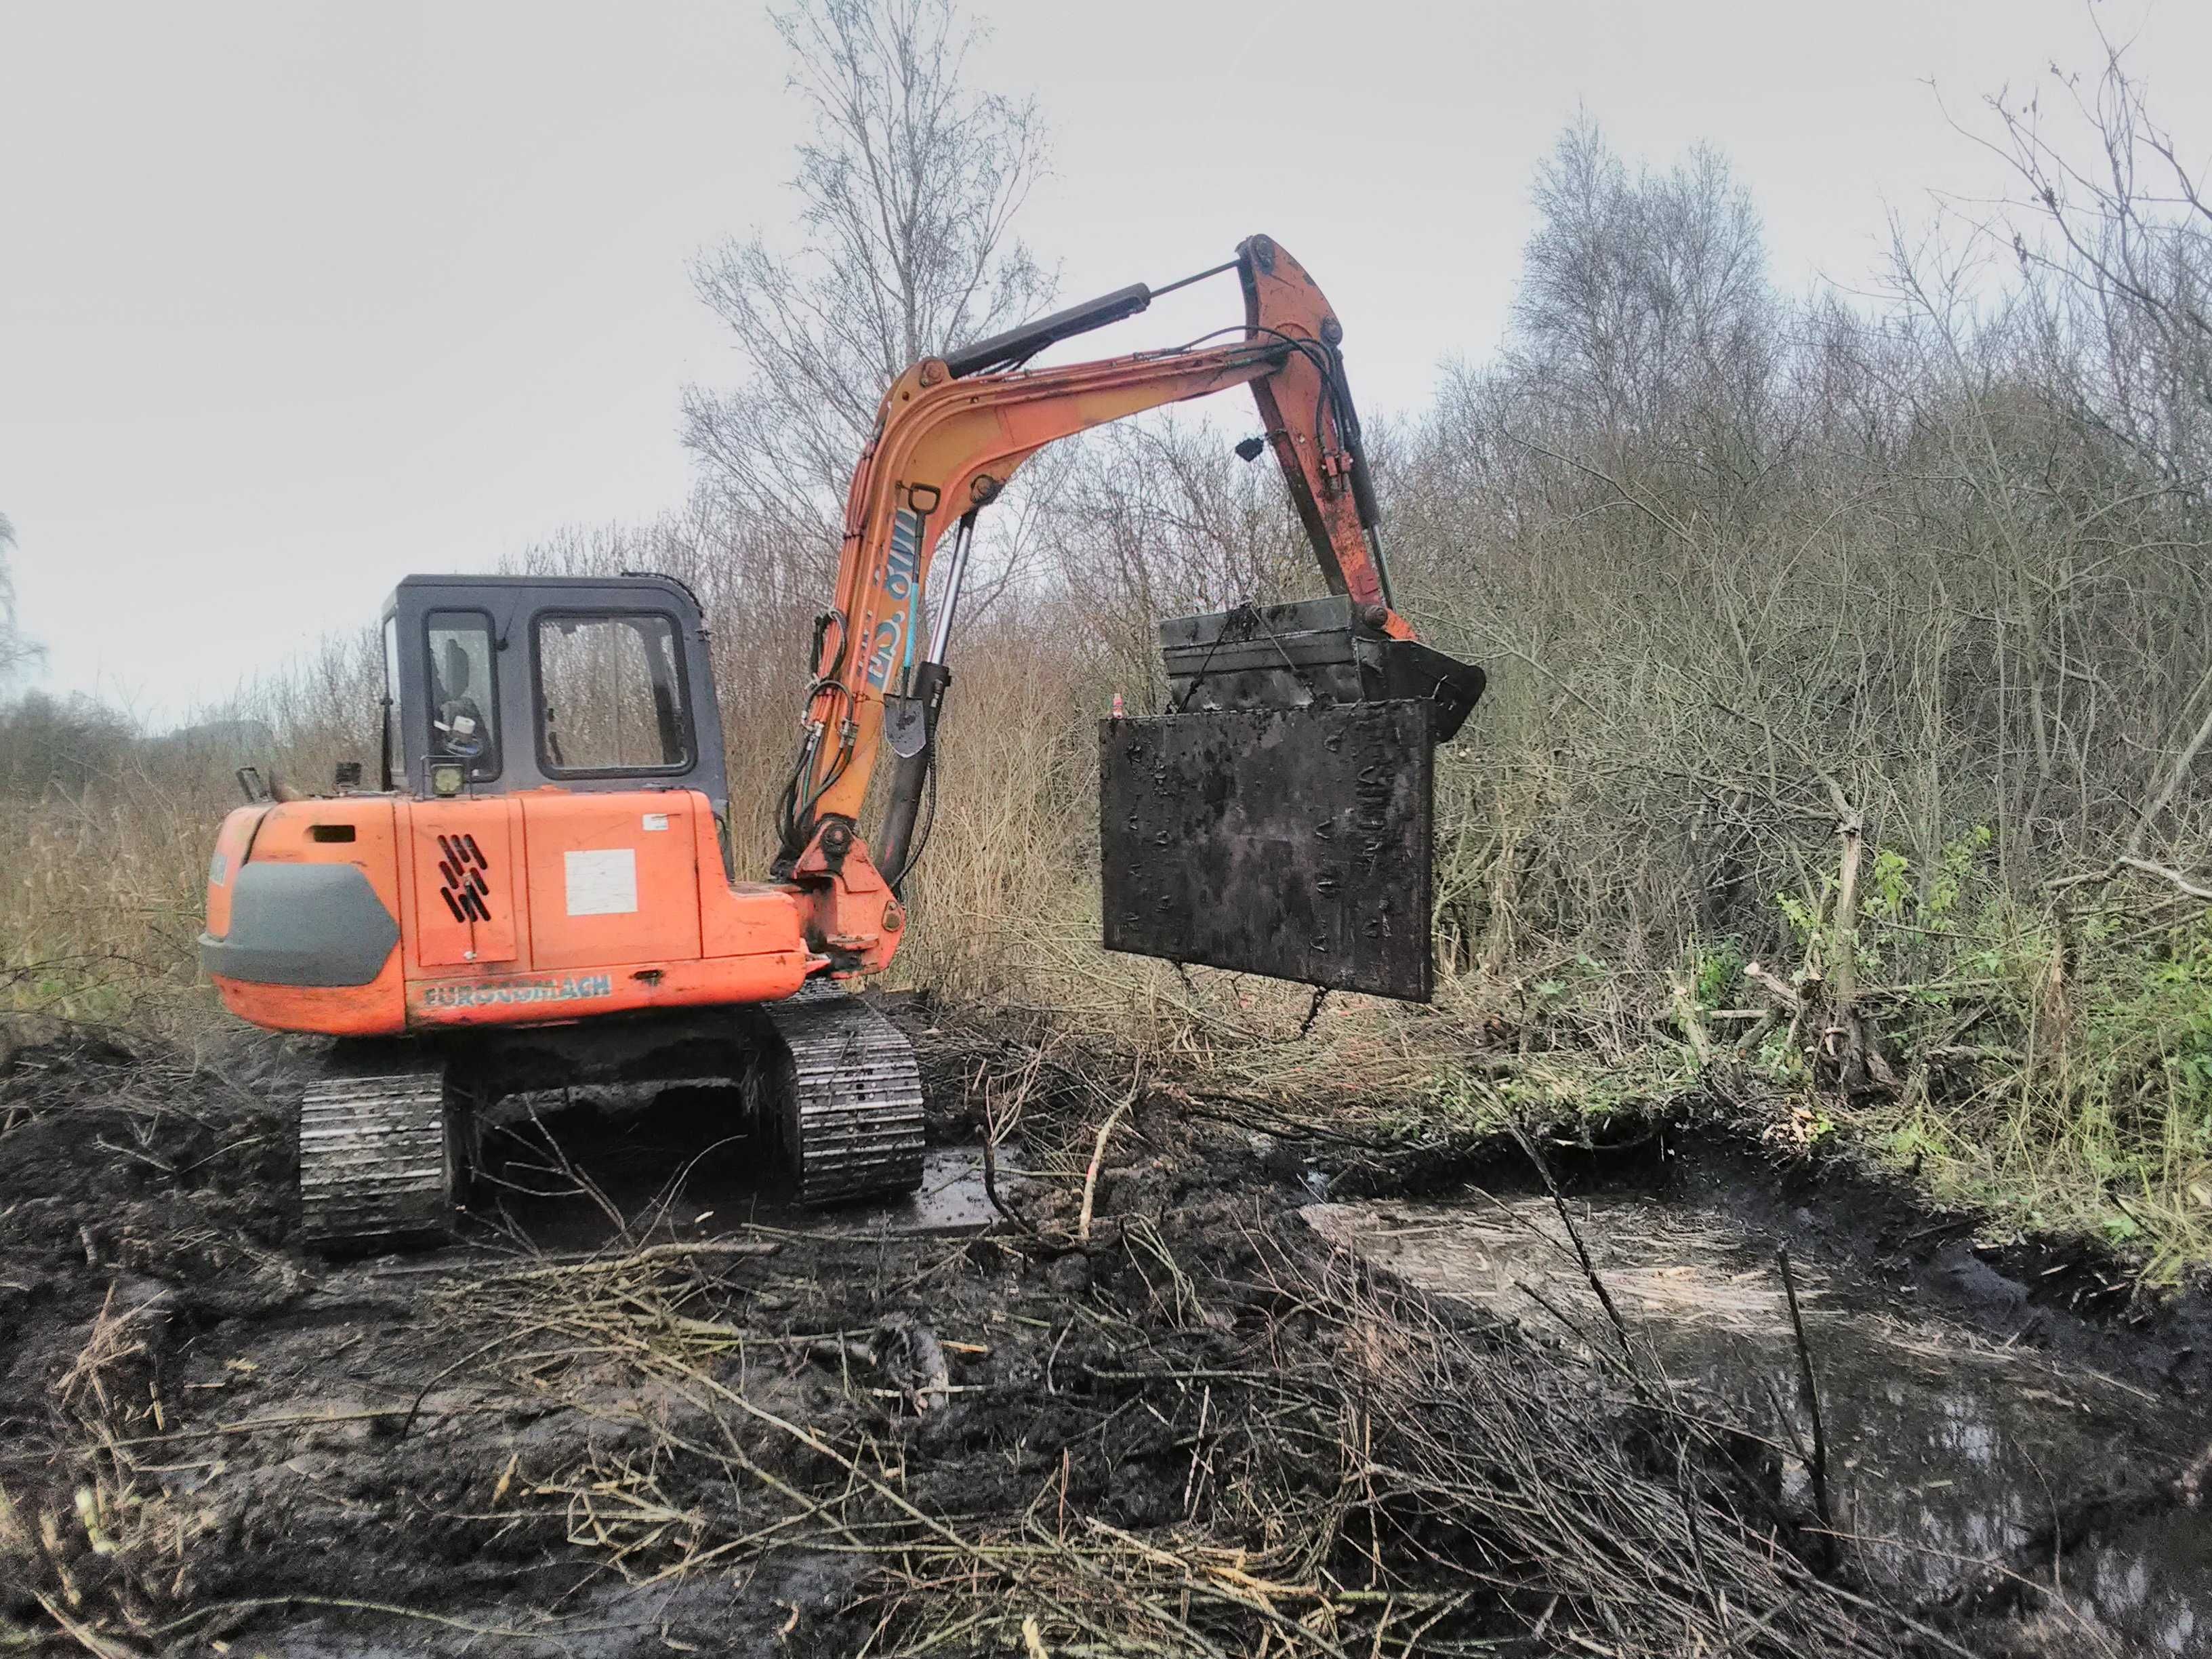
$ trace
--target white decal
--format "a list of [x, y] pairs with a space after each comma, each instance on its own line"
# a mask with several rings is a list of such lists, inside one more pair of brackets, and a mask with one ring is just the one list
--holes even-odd
[[642, 826], [645, 831], [664, 831], [668, 828], [669, 816], [665, 813], [647, 813], [643, 815]]
[[635, 854], [631, 848], [566, 852], [565, 854], [567, 914], [571, 917], [631, 914], [637, 912]]
[[211, 886], [221, 887], [226, 884], [228, 874], [228, 862], [226, 857], [220, 850], [212, 856], [208, 878]]

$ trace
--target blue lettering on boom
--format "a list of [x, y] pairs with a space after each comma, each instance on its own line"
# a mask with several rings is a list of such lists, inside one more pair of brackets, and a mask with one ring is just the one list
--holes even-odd
[[[884, 586], [888, 598], [910, 610], [916, 584], [923, 516], [911, 509], [901, 509], [896, 514]], [[868, 684], [879, 691], [886, 688], [897, 659], [907, 616], [904, 611], [877, 622], [871, 641], [867, 671]]]

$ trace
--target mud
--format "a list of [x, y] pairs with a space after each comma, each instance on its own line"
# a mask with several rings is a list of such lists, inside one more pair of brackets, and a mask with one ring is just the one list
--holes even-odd
[[[1516, 1422], [1463, 1413], [1511, 1395], [1555, 1484], [1601, 1462], [1656, 1514], [1701, 1458], [1685, 1542], [1656, 1522], [1631, 1565], [1683, 1547], [1712, 1574], [1729, 1536], [1749, 1540], [1741, 1595], [1780, 1597], [1740, 1651], [2206, 1652], [2189, 1598], [2203, 1594], [2202, 1360], [2184, 1340], [2202, 1310], [2066, 1294], [2113, 1270], [1972, 1254], [1958, 1221], [1856, 1197], [1825, 1211], [1820, 1181], [1732, 1142], [1557, 1162], [1644, 1359], [1695, 1408], [1657, 1407], [1588, 1345], [1607, 1340], [1542, 1204], [1503, 1151], [1445, 1206], [1387, 1195], [1300, 1217], [1331, 1171], [1299, 1150], [1147, 1100], [1106, 1161], [1088, 1245], [1074, 1231], [1097, 1096], [1037, 1100], [984, 1188], [972, 1079], [990, 1042], [950, 1031], [927, 1036], [933, 1146], [923, 1199], [896, 1210], [809, 1218], [782, 1205], [725, 1102], [693, 1092], [549, 1120], [550, 1139], [517, 1143], [464, 1243], [437, 1256], [324, 1264], [291, 1248], [289, 1117], [313, 1049], [241, 1036], [192, 1059], [144, 1044], [82, 1041], [17, 1053], [0, 1089], [0, 1627], [70, 1651], [361, 1655], [499, 1650], [590, 1655], [1023, 1650], [1030, 1616], [1051, 1650], [1129, 1650], [1109, 1610], [1133, 1607], [1148, 1651], [1680, 1651], [1629, 1577], [1526, 1550], [1498, 1507], [1358, 1489], [1433, 1443], [1479, 1449]], [[1769, 1247], [1794, 1243], [1827, 1421], [1844, 1559], [1830, 1561], [1797, 1445], [1804, 1432]], [[1367, 1402], [1346, 1379], [1383, 1349], [1421, 1358], [1438, 1397]], [[911, 1376], [917, 1327], [941, 1346], [943, 1389]], [[1716, 1437], [1680, 1426], [1699, 1415], [1734, 1425]]]

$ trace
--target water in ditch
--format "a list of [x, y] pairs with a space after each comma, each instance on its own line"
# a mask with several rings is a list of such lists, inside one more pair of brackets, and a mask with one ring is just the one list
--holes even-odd
[[[1939, 1599], [1966, 1582], [1990, 1583], [1988, 1563], [2034, 1582], [2049, 1652], [2212, 1655], [2212, 1517], [2186, 1471], [2203, 1484], [2209, 1428], [2202, 1405], [2055, 1358], [2019, 1331], [2009, 1340], [1916, 1302], [1910, 1288], [1878, 1283], [1850, 1264], [1793, 1262], [1827, 1449], [1829, 1498], [1837, 1530], [1869, 1577], [1917, 1598]], [[1717, 1397], [1771, 1437], [1785, 1493], [1808, 1501], [1812, 1424], [1783, 1282], [1772, 1251], [1724, 1214], [1634, 1194], [1571, 1198], [1568, 1209], [1629, 1334], [1635, 1362], [1688, 1394]], [[1577, 1347], [1618, 1343], [1550, 1199], [1518, 1194], [1432, 1203], [1322, 1203], [1303, 1212], [1321, 1235], [1425, 1290], [1511, 1317]]]

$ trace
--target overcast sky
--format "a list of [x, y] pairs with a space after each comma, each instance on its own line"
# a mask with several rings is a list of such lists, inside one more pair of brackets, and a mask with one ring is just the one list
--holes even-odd
[[[214, 699], [331, 629], [369, 621], [386, 589], [407, 571], [479, 568], [565, 524], [645, 518], [682, 498], [689, 467], [677, 435], [679, 386], [733, 379], [740, 365], [687, 283], [685, 260], [703, 244], [790, 220], [790, 146], [804, 127], [780, 44], [757, 4], [669, 0], [644, 3], [0, 3], [0, 510], [15, 520], [21, 621], [49, 647], [48, 688], [97, 691], [161, 720]], [[1370, 415], [1421, 406], [1446, 356], [1483, 356], [1498, 340], [1530, 217], [1531, 170], [1580, 107], [1629, 155], [1663, 163], [1700, 138], [1725, 149], [1764, 210], [1774, 273], [1786, 289], [1864, 279], [1891, 207], [1921, 219], [1929, 188], [1989, 191], [1995, 172], [1946, 122], [2001, 85], [2033, 82], [2052, 60], [2094, 67], [2096, 40], [2078, 0], [1516, 0], [996, 2], [977, 79], [1038, 99], [1051, 124], [1053, 166], [1019, 225], [1073, 297], [1216, 263], [1252, 230], [1273, 233], [1316, 274], [1345, 321], [1351, 376]], [[2151, 78], [2154, 106], [2203, 155], [2212, 146], [2212, 0], [2106, 0], [2099, 12]], [[1170, 343], [1240, 316], [1234, 285], [1206, 284], [1064, 357]]]

